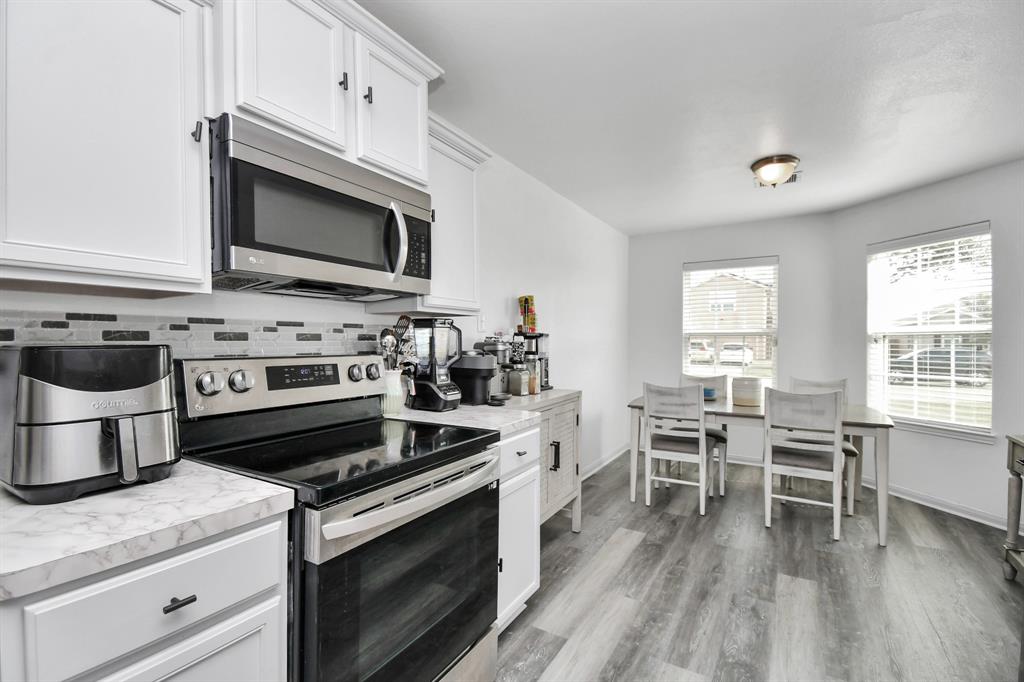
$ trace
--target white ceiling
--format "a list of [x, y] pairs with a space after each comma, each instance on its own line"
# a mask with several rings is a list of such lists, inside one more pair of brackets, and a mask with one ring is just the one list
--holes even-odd
[[[442, 66], [447, 74], [431, 88], [431, 108], [605, 221], [627, 233], [650, 232], [831, 210], [1003, 161], [1024, 157], [1024, 3], [1020, 0], [846, 2], [711, 1], [360, 0], [367, 9]], [[802, 157], [800, 183], [772, 189], [755, 189], [748, 167], [756, 158], [788, 152]]]

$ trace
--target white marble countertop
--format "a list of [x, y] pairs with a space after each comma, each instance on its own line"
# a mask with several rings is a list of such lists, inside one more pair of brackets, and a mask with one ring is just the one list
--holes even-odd
[[160, 553], [291, 509], [294, 503], [293, 490], [183, 459], [173, 467], [171, 475], [162, 481], [94, 494], [69, 502], [51, 505], [30, 505], [0, 489], [0, 600], [26, 595]]
[[541, 417], [538, 413], [505, 407], [495, 407], [484, 405], [461, 405], [457, 409], [445, 412], [434, 412], [403, 407], [397, 415], [386, 415], [386, 418], [492, 430], [499, 431], [502, 438], [540, 424]]
[[543, 409], [557, 403], [581, 396], [581, 391], [570, 389], [561, 389], [555, 388], [538, 394], [523, 396], [513, 396], [506, 404], [506, 408], [510, 409], [527, 410]]

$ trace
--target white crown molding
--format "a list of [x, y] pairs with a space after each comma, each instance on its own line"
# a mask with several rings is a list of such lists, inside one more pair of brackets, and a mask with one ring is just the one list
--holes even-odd
[[459, 151], [479, 166], [494, 155], [488, 148], [443, 118], [432, 112], [428, 113], [428, 128], [429, 136]]
[[425, 76], [429, 82], [443, 75], [444, 70], [353, 0], [314, 0], [319, 4], [352, 26], [357, 31], [387, 48], [417, 71]]

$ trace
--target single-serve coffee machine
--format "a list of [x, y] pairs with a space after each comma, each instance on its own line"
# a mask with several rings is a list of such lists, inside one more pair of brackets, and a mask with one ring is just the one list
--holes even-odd
[[417, 359], [413, 385], [405, 402], [408, 408], [432, 411], [444, 411], [456, 409], [461, 401], [461, 389], [450, 379], [450, 367], [461, 358], [462, 333], [451, 319], [433, 318], [413, 319], [413, 334], [414, 350]]
[[537, 332], [524, 332], [524, 358], [527, 364], [535, 363], [541, 391], [551, 390], [549, 366], [550, 362], [549, 349], [549, 334]]

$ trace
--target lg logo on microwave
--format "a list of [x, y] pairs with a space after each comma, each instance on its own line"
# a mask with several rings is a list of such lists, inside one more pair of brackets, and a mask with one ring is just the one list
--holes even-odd
[[264, 259], [262, 258], [258, 258], [254, 256], [250, 256], [249, 255], [248, 260], [251, 264], [255, 264], [262, 265], [264, 264]]
[[92, 402], [91, 405], [93, 409], [104, 409], [119, 408], [134, 407], [139, 405], [139, 401], [133, 398], [127, 398], [129, 399], [117, 400], [101, 400]]

